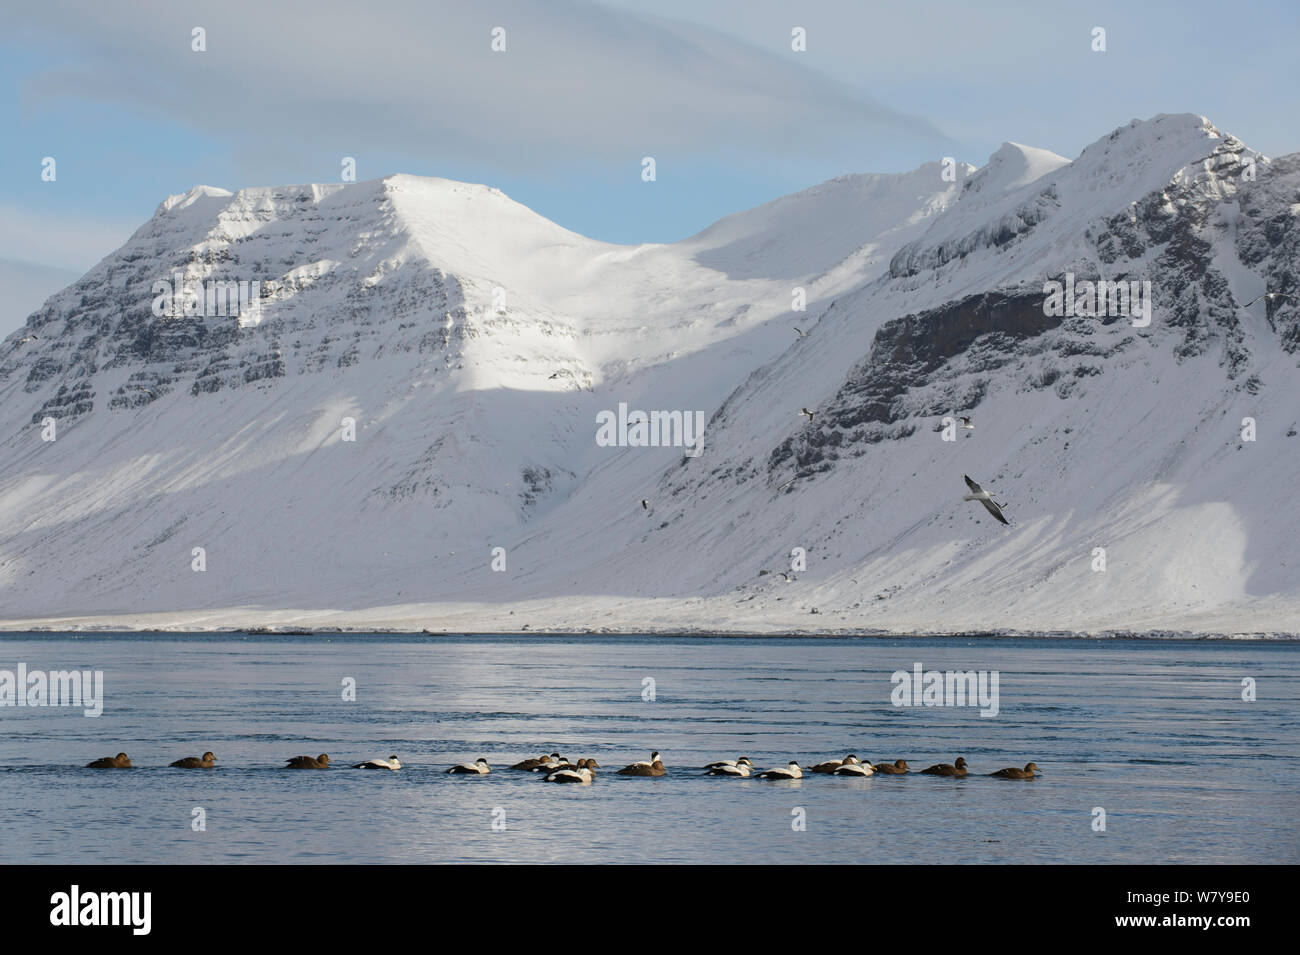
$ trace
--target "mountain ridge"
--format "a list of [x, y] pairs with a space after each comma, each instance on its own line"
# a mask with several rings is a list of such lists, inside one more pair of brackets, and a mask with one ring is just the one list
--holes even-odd
[[[726, 218], [680, 243], [617, 247], [568, 232], [490, 188], [400, 175], [353, 185], [194, 190], [166, 199], [124, 246], [42, 307], [0, 350], [5, 463], [0, 472], [0, 614], [6, 627], [54, 617], [250, 624], [269, 619], [420, 627], [479, 616], [484, 626], [615, 627], [758, 629], [1029, 630], [1296, 631], [1300, 581], [1283, 544], [1296, 522], [1280, 495], [1296, 445], [1273, 408], [1295, 407], [1298, 311], [1287, 300], [1242, 306], [1266, 288], [1295, 291], [1297, 157], [1268, 160], [1196, 116], [1164, 116], [1118, 128], [1072, 160], [1008, 142], [981, 171], [964, 165], [950, 183], [935, 162], [907, 174], [845, 176]], [[1083, 277], [1151, 280], [1156, 317], [1148, 329], [1124, 316], [1046, 317], [1042, 283], [1072, 269]], [[706, 412], [705, 453], [692, 460], [678, 448], [597, 447], [594, 415], [617, 406]], [[152, 283], [177, 268], [192, 281], [262, 281], [257, 324], [232, 326], [227, 315], [160, 319], [151, 313]], [[959, 501], [961, 472], [1011, 494], [1013, 527], [1000, 532]], [[1259, 420], [1259, 441], [1229, 443], [1232, 415]], [[976, 430], [942, 442], [941, 420], [974, 412]], [[808, 551], [808, 569], [783, 582], [794, 546]], [[1100, 545], [1119, 557], [1115, 570], [1088, 570]], [[191, 548], [205, 547], [210, 569], [191, 571]], [[807, 313], [790, 311], [795, 284], [805, 288]], [[59, 438], [41, 442], [42, 422], [53, 417]], [[507, 552], [507, 571], [490, 569], [496, 546]], [[356, 442], [339, 437], [347, 417], [355, 419]]]

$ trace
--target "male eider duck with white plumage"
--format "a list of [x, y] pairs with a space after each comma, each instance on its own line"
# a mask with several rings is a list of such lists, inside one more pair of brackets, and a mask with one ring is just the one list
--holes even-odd
[[834, 770], [832, 774], [838, 776], [868, 777], [875, 774], [875, 769], [869, 761], [856, 761], [851, 763], [846, 762]]
[[772, 768], [757, 774], [757, 778], [764, 779], [778, 780], [783, 779], [801, 779], [803, 776], [803, 772], [798, 763], [792, 760], [783, 768]]
[[465, 763], [456, 765], [451, 767], [446, 770], [446, 774], [486, 775], [490, 773], [490, 767], [485, 757], [480, 757], [473, 763]]
[[396, 771], [401, 769], [402, 765], [396, 755], [392, 755], [387, 759], [382, 759], [376, 758], [364, 761], [357, 764], [353, 764], [352, 768], [367, 770], [383, 770]]
[[714, 776], [723, 776], [747, 778], [752, 774], [752, 765], [748, 760], [734, 762], [724, 761], [705, 769], [705, 775]]
[[561, 769], [548, 774], [544, 778], [544, 782], [582, 784], [589, 784], [595, 779], [595, 770], [600, 766], [594, 758], [581, 758], [573, 767]]
[[750, 758], [746, 756], [741, 756], [735, 760], [719, 760], [705, 765], [702, 769], [711, 770], [726, 768], [735, 768], [741, 766], [745, 767], [752, 772], [754, 768], [753, 764]]

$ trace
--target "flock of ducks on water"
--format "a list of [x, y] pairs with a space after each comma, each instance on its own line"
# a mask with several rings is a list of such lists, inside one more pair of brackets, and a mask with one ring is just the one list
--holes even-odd
[[[515, 763], [508, 769], [539, 773], [546, 782], [589, 784], [594, 780], [599, 764], [594, 758], [582, 758], [573, 763], [555, 752]], [[742, 756], [735, 760], [720, 760], [701, 767], [706, 775], [779, 780], [804, 778], [805, 770], [793, 759], [785, 766], [758, 771], [749, 756]], [[806, 769], [810, 773], [843, 776], [904, 775], [910, 772], [906, 760], [874, 763], [849, 754], [843, 758], [820, 762]], [[665, 776], [667, 771], [658, 751], [653, 751], [648, 760], [637, 761], [617, 770], [617, 775], [652, 777]], [[970, 773], [966, 759], [958, 757], [953, 764], [943, 763], [918, 771], [924, 775], [964, 778]], [[332, 765], [329, 755], [297, 756], [286, 760], [286, 769], [328, 769]], [[487, 759], [480, 757], [473, 762], [454, 765], [446, 770], [447, 774], [483, 776], [492, 772]], [[210, 750], [201, 757], [189, 756], [170, 763], [170, 767], [189, 769], [211, 769], [218, 760]], [[1007, 779], [1033, 779], [1041, 773], [1035, 763], [1030, 762], [1022, 769], [1014, 767], [1001, 769], [985, 775]], [[352, 764], [350, 768], [397, 771], [403, 767], [398, 757], [394, 755], [386, 759], [375, 758]], [[126, 753], [88, 763], [86, 768], [101, 769], [134, 768]]]
[[[911, 772], [905, 760], [897, 759], [892, 763], [861, 760], [852, 753], [843, 758], [817, 763], [806, 770], [811, 773], [844, 776], [866, 777], [876, 775], [904, 775]], [[806, 771], [794, 760], [785, 766], [758, 772], [749, 757], [743, 756], [734, 761], [724, 760], [709, 764], [705, 767], [706, 775], [713, 775], [775, 779], [800, 779]], [[958, 757], [953, 764], [937, 764], [920, 771], [919, 774], [960, 778], [969, 776], [969, 766], [964, 758]], [[1035, 763], [1030, 762], [1022, 769], [1014, 767], [1001, 769], [985, 775], [1007, 779], [1034, 779], [1041, 773]]]

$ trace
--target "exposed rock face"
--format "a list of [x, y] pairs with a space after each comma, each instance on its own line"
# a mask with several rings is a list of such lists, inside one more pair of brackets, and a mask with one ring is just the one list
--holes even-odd
[[[292, 366], [296, 374], [314, 374], [355, 364], [378, 345], [401, 351], [447, 351], [453, 362], [457, 344], [481, 332], [465, 320], [460, 283], [436, 269], [414, 262], [401, 232], [351, 234], [358, 224], [391, 224], [396, 216], [388, 182], [365, 184], [356, 196], [344, 196], [340, 187], [314, 186], [246, 190], [235, 196], [203, 187], [169, 200], [121, 249], [64, 292], [53, 297], [28, 320], [26, 334], [36, 333], [33, 361], [24, 350], [11, 350], [0, 363], [0, 383], [22, 371], [27, 393], [55, 389], [32, 420], [55, 408], [66, 423], [96, 408], [97, 389], [80, 379], [111, 380], [109, 411], [129, 413], [178, 388], [197, 398], [286, 376]], [[175, 287], [178, 276], [196, 315], [159, 308], [158, 281]], [[241, 315], [227, 300], [202, 290], [255, 283], [257, 295]], [[447, 316], [444, 328], [430, 330], [423, 322], [430, 314]], [[196, 231], [194, 216], [212, 216]], [[343, 260], [334, 257], [341, 244], [348, 250]]]
[[[1207, 156], [1178, 171], [1165, 185], [1132, 201], [1127, 210], [1107, 216], [1084, 231], [1086, 255], [1070, 267], [1093, 280], [1151, 282], [1154, 310], [1161, 326], [1177, 334], [1167, 339], [1178, 361], [1216, 350], [1225, 376], [1254, 394], [1258, 388], [1236, 298], [1222, 269], [1224, 248], [1243, 265], [1258, 269], [1270, 290], [1294, 296], [1266, 301], [1268, 321], [1288, 353], [1298, 350], [1300, 299], [1295, 271], [1300, 260], [1300, 231], [1295, 202], [1300, 199], [1300, 161], [1293, 155], [1274, 162], [1253, 157], [1241, 142], [1230, 136], [1207, 144]], [[1117, 315], [1054, 317], [1045, 314], [1043, 289], [1023, 286], [972, 296], [881, 324], [870, 349], [815, 420], [771, 450], [767, 470], [782, 474], [791, 460], [800, 479], [830, 468], [837, 458], [862, 455], [865, 445], [912, 436], [926, 419], [978, 406], [1001, 368], [1041, 357], [1037, 369], [1014, 377], [1029, 389], [1049, 389], [1066, 398], [1081, 380], [1104, 374], [1109, 359], [1134, 345], [1138, 333]], [[1013, 209], [960, 236], [935, 242], [924, 236], [905, 246], [891, 261], [889, 277], [898, 281], [960, 261], [973, 253], [1021, 242], [1060, 205], [1056, 181], [1032, 186]], [[1114, 133], [1102, 144], [1124, 154], [1128, 128]]]
[[[988, 293], [884, 323], [876, 333], [870, 354], [853, 371], [831, 401], [800, 435], [790, 437], [772, 452], [768, 469], [777, 470], [793, 455], [799, 477], [807, 477], [860, 444], [907, 437], [917, 430], [916, 418], [945, 414], [954, 409], [972, 409], [978, 405], [994, 372], [1022, 356], [1021, 344], [1059, 326], [1062, 320], [1044, 315], [1042, 292], [1015, 295]], [[931, 391], [926, 388], [946, 373], [952, 385]], [[1039, 381], [1038, 387], [1047, 387], [1057, 379]], [[911, 394], [925, 394], [920, 400], [907, 401]], [[961, 358], [960, 372], [952, 363]]]

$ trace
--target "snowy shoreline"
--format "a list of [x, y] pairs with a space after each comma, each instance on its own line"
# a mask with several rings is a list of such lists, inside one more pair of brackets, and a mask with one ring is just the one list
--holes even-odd
[[1158, 640], [1300, 642], [1300, 633], [1279, 630], [1237, 631], [1152, 629], [1057, 630], [1005, 628], [935, 629], [827, 627], [821, 628], [770, 627], [765, 629], [669, 626], [627, 626], [591, 628], [526, 626], [511, 629], [482, 625], [475, 628], [344, 625], [305, 626], [292, 624], [240, 625], [172, 622], [154, 623], [127, 620], [75, 622], [75, 618], [56, 618], [39, 621], [0, 620], [0, 638], [30, 633], [45, 636], [129, 635], [142, 634], [280, 636], [384, 636], [566, 638], [585, 637], [723, 639], [992, 639], [1023, 639], [1096, 641], [1107, 640]]

